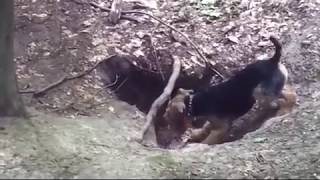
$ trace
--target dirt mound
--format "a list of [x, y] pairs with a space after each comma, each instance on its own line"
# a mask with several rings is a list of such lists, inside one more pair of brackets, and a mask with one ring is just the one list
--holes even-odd
[[[159, 9], [143, 9], [188, 35], [201, 49], [214, 66], [227, 74], [253, 61], [259, 56], [268, 52], [269, 46], [266, 39], [270, 33], [277, 35], [284, 46], [282, 62], [288, 67], [290, 79], [298, 91], [300, 106], [290, 115], [270, 121], [266, 126], [275, 122], [271, 128], [249, 134], [239, 141], [211, 147], [203, 145], [190, 145], [182, 150], [172, 151], [145, 148], [129, 140], [140, 132], [144, 121], [144, 115], [137, 109], [119, 101], [110, 91], [105, 89], [98, 72], [93, 72], [84, 78], [71, 81], [51, 90], [44, 97], [34, 98], [24, 94], [25, 105], [35, 107], [37, 111], [46, 112], [33, 118], [33, 125], [25, 122], [0, 131], [0, 174], [5, 178], [103, 178], [107, 177], [174, 178], [319, 178], [319, 102], [319, 47], [319, 3], [315, 1], [241, 1], [237, 0], [208, 2], [203, 0], [196, 1], [165, 1], [159, 0]], [[65, 74], [75, 74], [91, 67], [98, 61], [114, 54], [130, 54], [146, 56], [142, 47], [144, 35], [151, 35], [155, 49], [164, 49], [181, 58], [187, 73], [193, 72], [201, 74], [204, 65], [201, 60], [186, 40], [150, 18], [136, 14], [128, 15], [139, 21], [122, 20], [116, 25], [111, 25], [107, 19], [108, 14], [90, 6], [80, 0], [42, 1], [31, 1], [21, 0], [16, 2], [15, 55], [20, 89], [40, 88], [59, 79]], [[166, 60], [167, 72], [171, 72], [171, 60]], [[199, 71], [191, 68], [190, 64], [196, 64], [200, 67]], [[111, 1], [99, 1], [107, 7], [111, 5]], [[158, 67], [157, 61], [152, 61], [153, 67]], [[153, 100], [146, 100], [140, 104], [148, 104]], [[132, 6], [126, 6], [126, 10], [131, 10]], [[155, 80], [163, 82], [162, 78]], [[139, 109], [148, 109], [143, 106]]]

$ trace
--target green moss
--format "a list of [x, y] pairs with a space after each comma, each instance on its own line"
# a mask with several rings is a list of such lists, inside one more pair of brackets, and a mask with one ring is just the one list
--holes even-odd
[[153, 168], [159, 175], [158, 177], [165, 178], [177, 178], [186, 179], [191, 178], [188, 172], [189, 172], [187, 167], [184, 166], [183, 163], [173, 157], [171, 153], [167, 152], [169, 153], [165, 153], [158, 155], [148, 157], [147, 159]]

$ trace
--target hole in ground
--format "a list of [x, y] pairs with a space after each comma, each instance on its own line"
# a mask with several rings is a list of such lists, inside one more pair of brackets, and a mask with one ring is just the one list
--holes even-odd
[[[124, 101], [131, 105], [135, 105], [139, 110], [146, 114], [148, 113], [149, 109], [156, 98], [160, 96], [171, 74], [173, 58], [167, 57], [163, 58], [161, 62], [166, 62], [161, 64], [162, 72], [152, 70], [150, 63], [143, 59], [132, 56], [116, 55], [105, 61], [99, 66], [99, 72], [103, 82], [107, 86], [112, 90], [119, 100]], [[186, 130], [188, 122], [175, 122], [175, 128], [170, 128], [167, 122], [163, 120], [162, 116], [168, 103], [166, 102], [163, 107], [159, 109], [158, 115], [154, 122], [158, 146], [165, 148], [175, 148], [179, 146], [179, 141], [177, 141]], [[172, 98], [174, 96], [178, 88], [198, 90], [210, 86], [214, 77], [214, 72], [203, 67], [198, 73], [187, 73], [182, 69], [175, 86], [175, 90], [172, 94]], [[259, 121], [247, 127], [242, 125], [247, 123], [242, 123], [243, 119], [240, 120], [235, 129], [232, 134], [225, 139], [224, 142], [231, 142], [242, 138], [246, 133], [258, 129], [267, 116], [269, 117], [274, 115], [274, 112], [269, 113], [264, 115]], [[194, 128], [200, 128], [204, 122], [198, 121], [198, 124], [192, 124]]]
[[[165, 63], [161, 64], [162, 74], [154, 70], [150, 70], [151, 65], [144, 59], [138, 58], [134, 56], [116, 55], [105, 61], [98, 67], [99, 74], [105, 86], [110, 88], [120, 100], [124, 101], [131, 105], [136, 105], [138, 109], [144, 113], [148, 112], [150, 107], [153, 102], [163, 91], [171, 74], [173, 61], [169, 56]], [[198, 73], [187, 74], [185, 71], [181, 71], [178, 80], [177, 78], [175, 89], [180, 88], [197, 90], [208, 87], [214, 76], [214, 72], [201, 67], [196, 70]], [[174, 90], [173, 94], [175, 94]]]

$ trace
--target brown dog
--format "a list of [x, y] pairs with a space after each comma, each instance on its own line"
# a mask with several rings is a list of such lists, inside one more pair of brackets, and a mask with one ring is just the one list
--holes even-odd
[[[201, 121], [203, 117], [205, 123], [202, 128], [196, 128], [192, 127], [191, 122], [185, 111], [186, 110], [186, 106], [184, 102], [184, 98], [192, 93], [192, 91], [183, 89], [182, 88], [178, 89], [176, 95], [169, 102], [164, 113], [163, 118], [167, 122], [169, 130], [174, 133], [174, 138], [181, 138], [185, 132], [189, 137], [188, 142], [197, 143], [201, 143], [210, 145], [233, 141], [241, 138], [248, 133], [258, 129], [269, 119], [276, 116], [280, 116], [291, 112], [297, 101], [297, 96], [293, 87], [286, 83], [281, 92], [281, 96], [277, 97], [263, 94], [259, 86], [255, 91], [254, 95], [257, 101], [254, 108], [243, 116], [234, 121], [232, 125], [228, 123], [231, 120], [222, 119], [212, 116], [207, 116], [197, 117], [197, 120]], [[176, 139], [173, 139], [170, 144], [177, 144]], [[187, 129], [191, 130], [186, 132]]]
[[[224, 135], [226, 135], [228, 130], [229, 124], [225, 124], [231, 121], [221, 120], [213, 116], [209, 117], [205, 116], [201, 117], [197, 117], [197, 120], [201, 120], [199, 119], [203, 117], [206, 122], [203, 128], [193, 129], [190, 117], [187, 116], [186, 111], [186, 106], [184, 102], [185, 97], [190, 95], [192, 92], [192, 90], [187, 90], [179, 88], [175, 96], [169, 102], [163, 116], [164, 119], [167, 123], [171, 132], [173, 132], [175, 138], [181, 138], [184, 133], [187, 133], [186, 137], [191, 136], [188, 139], [189, 142], [195, 142], [207, 144], [215, 144], [220, 143], [220, 141], [224, 139]], [[170, 144], [177, 144], [174, 139]], [[187, 129], [191, 131], [186, 132]], [[210, 119], [210, 121], [206, 120]], [[215, 123], [208, 123], [213, 122]]]
[[177, 143], [179, 143], [179, 142], [175, 142], [179, 139], [181, 139], [182, 134], [189, 128], [191, 128], [191, 121], [187, 119], [186, 112], [185, 113], [186, 106], [184, 102], [184, 97], [189, 96], [192, 91], [193, 90], [187, 90], [180, 88], [177, 91], [175, 96], [169, 101], [164, 114], [163, 117], [168, 126], [169, 131], [173, 134], [173, 138], [171, 141], [172, 146], [176, 146]]

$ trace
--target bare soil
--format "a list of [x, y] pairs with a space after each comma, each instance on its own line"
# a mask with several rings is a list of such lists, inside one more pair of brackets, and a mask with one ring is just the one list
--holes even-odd
[[[320, 20], [320, 5], [317, 0], [303, 1], [242, 1], [234, 0], [226, 2], [218, 1], [213, 5], [207, 5], [205, 1], [157, 0], [158, 9], [143, 9], [175, 27], [186, 34], [199, 45], [208, 59], [226, 74], [239, 69], [265, 54], [273, 54], [271, 43], [267, 41], [268, 35], [273, 34], [280, 38], [284, 48], [282, 61], [289, 70], [290, 80], [297, 90], [299, 105], [290, 114], [272, 119], [261, 129], [247, 135], [239, 141], [212, 146], [193, 144], [179, 150], [152, 149], [142, 146], [134, 140], [140, 134], [144, 120], [144, 114], [135, 106], [119, 100], [114, 93], [104, 87], [104, 80], [96, 70], [83, 78], [70, 81], [50, 91], [44, 97], [34, 98], [29, 94], [22, 95], [32, 117], [28, 120], [19, 120], [3, 119], [4, 125], [0, 132], [0, 178], [7, 178], [314, 178], [320, 179], [320, 110], [320, 83]], [[132, 14], [139, 22], [124, 20], [115, 25], [108, 22], [108, 13], [98, 10], [79, 0], [43, 1], [32, 1], [16, 0], [15, 57], [20, 89], [38, 89], [56, 81], [64, 75], [76, 74], [92, 66], [97, 62], [115, 53], [124, 53], [144, 56], [143, 35], [150, 35], [156, 49], [162, 49], [182, 58], [184, 71], [191, 73], [195, 71], [194, 65], [203, 65], [202, 61], [187, 41], [156, 21], [144, 16]], [[131, 10], [133, 3], [125, 2], [125, 10]], [[110, 7], [111, 1], [94, 1], [98, 3], [104, 2], [104, 7]], [[149, 62], [156, 67], [158, 62]], [[210, 11], [204, 10], [211, 6]], [[211, 16], [205, 15], [211, 11]]]

